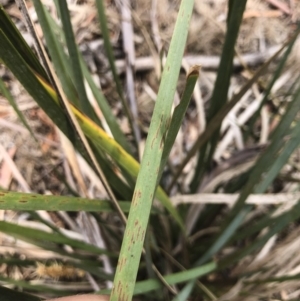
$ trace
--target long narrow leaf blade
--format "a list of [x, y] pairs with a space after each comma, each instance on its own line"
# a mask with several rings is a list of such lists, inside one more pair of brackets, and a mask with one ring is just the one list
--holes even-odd
[[194, 1], [190, 0], [186, 0], [181, 3], [165, 67], [163, 73], [155, 107], [146, 143], [140, 171], [138, 176], [134, 194], [122, 245], [114, 281], [114, 287], [110, 299], [112, 301], [116, 301], [122, 298], [126, 300], [131, 300], [133, 293], [139, 264], [141, 255], [151, 207], [159, 178], [161, 160], [167, 132], [170, 120], [170, 116], [173, 99], [175, 92], [188, 31], [189, 23], [193, 7]]
[[40, 100], [40, 105], [42, 108], [49, 116], [60, 128], [66, 135], [70, 137], [68, 134], [71, 130], [71, 126], [68, 121], [65, 117], [62, 111], [59, 107], [57, 103], [54, 103], [53, 99], [46, 89], [41, 86], [40, 82], [37, 78], [33, 73], [32, 70], [24, 59], [10, 42], [7, 37], [0, 27], [0, 57], [6, 65], [14, 74], [21, 82], [27, 91], [36, 99]]
[[37, 245], [41, 244], [48, 245], [48, 248], [50, 248], [51, 244], [66, 244], [79, 249], [87, 251], [93, 254], [102, 254], [111, 255], [113, 254], [107, 251], [108, 250], [101, 249], [93, 245], [88, 244], [82, 241], [77, 240], [69, 238], [61, 234], [57, 233], [49, 233], [44, 231], [31, 228], [3, 221], [0, 221], [0, 231], [7, 234], [12, 236], [18, 238], [31, 242]]
[[[213, 92], [208, 113], [208, 121], [210, 121], [217, 113], [222, 106], [226, 103], [232, 71], [235, 49], [234, 49], [239, 30], [247, 0], [233, 0], [228, 2], [231, 3], [227, 19], [227, 28], [226, 35], [222, 52], [221, 59]], [[196, 188], [203, 174], [210, 164], [219, 138], [219, 128], [213, 135], [209, 143], [205, 145], [201, 151], [203, 152], [198, 158], [197, 166], [195, 170], [195, 174], [190, 186], [193, 193]]]
[[[22, 36], [3, 8], [1, 4], [0, 7], [0, 28], [6, 35], [9, 41], [14, 45], [19, 45], [19, 52], [20, 54], [25, 60], [31, 68], [40, 74], [44, 79], [48, 76], [38, 60], [36, 55], [34, 55], [29, 46], [25, 43], [24, 44], [24, 40]], [[1, 43], [2, 47], [4, 46]], [[1, 63], [1, 58], [0, 61]]]
[[62, 84], [64, 91], [69, 99], [74, 103], [78, 105], [78, 96], [74, 85], [71, 79], [69, 72], [70, 68], [69, 64], [69, 58], [62, 52], [64, 51], [59, 51], [59, 47], [58, 40], [54, 32], [54, 28], [49, 23], [49, 17], [43, 6], [39, 0], [35, 0], [33, 1], [35, 8], [36, 12], [39, 18], [39, 21], [43, 30], [44, 36], [47, 44], [48, 50], [51, 56], [52, 61], [58, 76]]
[[187, 75], [186, 83], [184, 91], [181, 98], [180, 103], [176, 107], [173, 114], [167, 135], [164, 150], [162, 156], [161, 170], [163, 169], [169, 156], [170, 152], [182, 123], [184, 117], [194, 90], [194, 88], [199, 77], [199, 73], [200, 67], [198, 66], [193, 66], [189, 71]]
[[124, 109], [124, 112], [128, 119], [130, 126], [132, 130], [132, 133], [134, 133], [133, 121], [131, 113], [124, 97], [122, 86], [118, 75], [113, 52], [112, 46], [110, 40], [108, 28], [107, 23], [108, 25], [107, 18], [105, 12], [105, 7], [103, 1], [104, 0], [96, 0], [96, 4], [99, 17], [100, 25], [104, 42], [104, 45], [110, 66], [116, 86], [117, 92], [118, 93]]
[[74, 33], [73, 32], [68, 8], [66, 0], [59, 0], [58, 3], [65, 36], [66, 38], [66, 42], [70, 59], [71, 66], [73, 73], [73, 77], [75, 85], [77, 90], [79, 102], [79, 108], [88, 116], [92, 119], [94, 119], [94, 113], [90, 103], [87, 97], [86, 91], [85, 89], [83, 76], [80, 63], [78, 50], [75, 41]]
[[[0, 189], [0, 210], [21, 210], [27, 211], [36, 210], [59, 211], [68, 211], [105, 212], [113, 212], [114, 210], [110, 201], [106, 200], [91, 200], [83, 198], [60, 196], [49, 195], [29, 194], [17, 193], [19, 192], [1, 191]], [[124, 212], [128, 212], [130, 207], [130, 202], [125, 202], [123, 201], [118, 203]]]
[[[190, 269], [190, 270], [180, 272], [164, 276], [165, 281], [170, 285], [181, 283], [196, 278], [206, 275], [211, 272], [217, 269], [217, 265], [215, 262], [211, 262], [199, 267]], [[163, 284], [159, 280], [155, 279], [150, 279], [148, 280], [140, 281], [135, 284], [134, 295], [143, 294], [156, 290], [163, 287]], [[101, 290], [100, 294], [109, 294], [112, 290]]]

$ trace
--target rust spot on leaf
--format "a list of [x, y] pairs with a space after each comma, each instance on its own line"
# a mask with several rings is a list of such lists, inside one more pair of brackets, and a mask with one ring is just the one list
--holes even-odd
[[158, 125], [155, 135], [155, 136], [151, 143], [151, 148], [153, 148], [154, 143], [158, 136], [160, 131], [161, 131], [162, 126], [162, 122], [163, 116], [161, 116], [160, 121], [159, 127]]
[[122, 284], [119, 280], [117, 287], [117, 291], [119, 296], [121, 295], [123, 290], [122, 288]]
[[141, 227], [139, 227], [137, 233], [137, 239], [140, 239], [140, 235]]
[[124, 293], [122, 288], [121, 288], [117, 290], [118, 294], [118, 300], [121, 301], [126, 301], [128, 300], [128, 296], [126, 295], [126, 291], [127, 291], [126, 289]]
[[135, 206], [138, 204], [138, 199], [141, 198], [141, 192], [140, 190], [136, 190], [134, 193], [132, 201], [132, 205]]
[[121, 258], [119, 262], [119, 268], [120, 272], [121, 272], [123, 268], [126, 264], [127, 260], [126, 258]]

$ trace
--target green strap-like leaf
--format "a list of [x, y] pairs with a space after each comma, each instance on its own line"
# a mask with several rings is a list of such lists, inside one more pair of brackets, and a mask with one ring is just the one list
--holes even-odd
[[[27, 43], [24, 43], [24, 40], [22, 36], [18, 30], [15, 25], [7, 14], [1, 4], [0, 6], [0, 28], [6, 35], [8, 40], [14, 45], [19, 45], [19, 49], [18, 50], [20, 54], [25, 60], [30, 67], [38, 73], [44, 78], [47, 78], [47, 75], [45, 71], [38, 60], [37, 57], [31, 50]], [[1, 44], [1, 48], [5, 46]], [[1, 61], [1, 56], [0, 58], [0, 63]]]
[[162, 76], [162, 80], [160, 85], [156, 102], [146, 142], [145, 149], [139, 173], [125, 231], [114, 281], [114, 287], [110, 299], [112, 301], [116, 301], [122, 299], [127, 300], [131, 300], [133, 294], [137, 273], [142, 251], [152, 203], [156, 191], [158, 178], [160, 173], [160, 166], [168, 128], [171, 120], [170, 115], [183, 55], [191, 16], [194, 2], [193, 0], [184, 0], [181, 3], [165, 67]]
[[71, 70], [69, 59], [65, 53], [60, 49], [59, 40], [54, 32], [55, 28], [50, 22], [50, 17], [42, 4], [39, 0], [35, 0], [33, 1], [37, 15], [38, 15], [40, 24], [43, 30], [44, 36], [47, 44], [48, 50], [51, 56], [52, 61], [65, 93], [69, 100], [76, 105], [78, 105], [78, 96], [76, 92], [75, 86], [71, 80], [70, 70]]
[[96, 0], [96, 4], [98, 13], [102, 36], [103, 37], [104, 45], [107, 57], [110, 65], [110, 69], [112, 72], [117, 92], [118, 93], [123, 106], [124, 112], [128, 119], [132, 132], [134, 134], [133, 120], [131, 112], [127, 103], [124, 97], [124, 95], [121, 82], [117, 73], [113, 51], [110, 39], [109, 32], [107, 24], [108, 24], [104, 5], [103, 0]]
[[130, 154], [132, 153], [131, 147], [130, 146], [123, 132], [122, 132], [112, 111], [108, 104], [108, 103], [101, 90], [96, 85], [83, 60], [82, 55], [80, 60], [83, 73], [88, 83], [97, 102], [113, 136], [116, 141]]
[[195, 85], [198, 79], [200, 67], [198, 66], [194, 66], [187, 75], [186, 83], [184, 91], [181, 98], [180, 103], [176, 107], [172, 116], [171, 122], [169, 127], [163, 152], [162, 157], [161, 168], [161, 172], [164, 167], [166, 163], [169, 156], [171, 150], [174, 144], [176, 137], [181, 126], [187, 109], [194, 90]]
[[[105, 212], [113, 212], [114, 208], [109, 200], [101, 200], [93, 199], [93, 200], [82, 198], [63, 196], [44, 195], [34, 194], [27, 194], [15, 192], [5, 191], [0, 191], [0, 210], [12, 210], [33, 211], [37, 210], [58, 211], [68, 211]], [[130, 202], [122, 201], [118, 203], [124, 212], [128, 212], [130, 207]], [[156, 208], [152, 208], [152, 213], [157, 213], [160, 211]]]
[[[34, 98], [39, 100], [39, 105], [69, 138], [72, 131], [72, 127], [66, 118], [58, 104], [53, 101], [53, 98], [46, 89], [42, 86], [40, 82], [33, 72], [33, 71], [24, 59], [20, 54], [18, 50], [13, 46], [8, 38], [4, 33], [2, 27], [0, 27], [0, 57], [6, 65], [14, 74], [21, 82], [24, 87]], [[71, 139], [76, 145], [76, 141]]]
[[[227, 18], [227, 29], [224, 44], [222, 51], [221, 59], [214, 88], [210, 102], [210, 107], [208, 113], [208, 120], [209, 122], [227, 102], [228, 92], [232, 71], [233, 61], [235, 50], [235, 45], [247, 0], [231, 0], [230, 7]], [[195, 171], [194, 177], [191, 183], [191, 193], [195, 192], [204, 173], [210, 165], [219, 139], [219, 128], [214, 134], [213, 134], [209, 143], [204, 146], [202, 150], [202, 154], [198, 157], [197, 165]]]
[[0, 231], [7, 234], [12, 236], [29, 242], [43, 247], [49, 249], [56, 244], [64, 244], [69, 245], [78, 249], [87, 251], [94, 254], [100, 254], [113, 255], [106, 250], [101, 249], [93, 245], [88, 244], [82, 241], [77, 240], [69, 238], [61, 234], [57, 233], [48, 233], [44, 231], [39, 230], [23, 226], [20, 226], [16, 224], [10, 223], [4, 221], [0, 221]]
[[72, 28], [69, 12], [66, 0], [61, 0], [57, 2], [59, 6], [61, 19], [64, 31], [64, 34], [66, 38], [66, 42], [70, 59], [71, 67], [72, 72], [73, 70], [73, 78], [78, 95], [79, 103], [79, 107], [82, 111], [84, 113], [88, 116], [93, 120], [95, 120], [95, 114], [87, 97], [87, 96], [84, 84], [84, 80], [81, 68], [78, 50], [76, 45], [75, 40], [74, 34]]
[[[172, 285], [180, 283], [209, 274], [213, 271], [216, 270], [217, 266], [215, 262], [210, 262], [200, 267], [194, 268], [184, 271], [164, 276], [165, 281], [170, 285]], [[163, 284], [159, 280], [155, 279], [150, 279], [144, 281], [136, 282], [134, 290], [134, 295], [143, 294], [162, 288]], [[100, 294], [109, 294], [112, 290], [101, 290]]]

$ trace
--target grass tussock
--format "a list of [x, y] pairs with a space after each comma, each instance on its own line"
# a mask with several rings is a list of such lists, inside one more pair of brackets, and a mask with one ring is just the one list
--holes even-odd
[[182, 1], [80, 1], [73, 3], [35, 0], [19, 12], [14, 3], [5, 3], [0, 10], [0, 125], [4, 130], [0, 132], [0, 240], [0, 292], [5, 300], [22, 295], [32, 301], [39, 297], [48, 298], [83, 293], [108, 294], [111, 301], [123, 298], [139, 300], [296, 300], [299, 296], [299, 260], [298, 255], [299, 209], [299, 111], [300, 105], [299, 70], [299, 8], [297, 3], [246, 0]]

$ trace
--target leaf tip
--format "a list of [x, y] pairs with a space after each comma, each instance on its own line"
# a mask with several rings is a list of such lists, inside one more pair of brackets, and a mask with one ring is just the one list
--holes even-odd
[[200, 71], [201, 67], [201, 65], [195, 65], [191, 67], [190, 68], [187, 74], [187, 78], [191, 76], [199, 76]]

